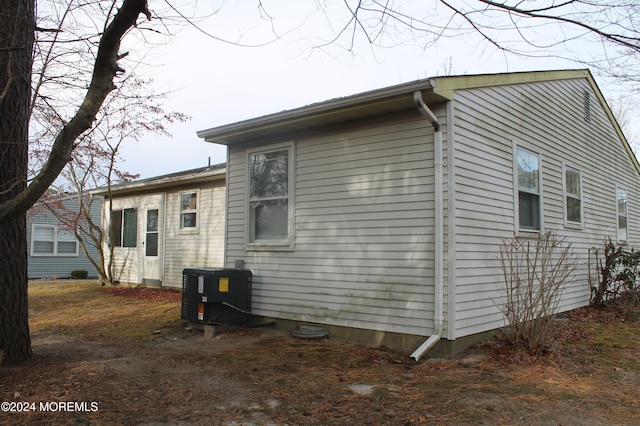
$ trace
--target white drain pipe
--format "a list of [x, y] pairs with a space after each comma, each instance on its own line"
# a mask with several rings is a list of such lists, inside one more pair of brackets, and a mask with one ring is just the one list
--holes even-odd
[[434, 130], [434, 202], [435, 206], [434, 219], [434, 302], [434, 333], [411, 354], [410, 358], [417, 361], [431, 348], [440, 340], [443, 329], [443, 288], [444, 284], [443, 280], [444, 268], [443, 256], [444, 252], [443, 201], [443, 159], [442, 148], [443, 144], [442, 129], [437, 117], [428, 107], [423, 100], [421, 91], [414, 91], [414, 101], [415, 105], [422, 115], [429, 120]]

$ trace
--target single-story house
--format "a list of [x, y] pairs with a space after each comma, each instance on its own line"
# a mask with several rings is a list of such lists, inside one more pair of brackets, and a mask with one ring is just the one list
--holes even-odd
[[552, 71], [435, 77], [332, 100], [200, 131], [199, 138], [228, 147], [225, 252], [225, 267], [233, 267], [239, 259], [253, 274], [252, 313], [274, 319], [321, 324], [334, 336], [407, 351], [417, 359], [436, 341], [435, 351], [454, 352], [506, 323], [498, 305], [504, 287], [498, 251], [505, 239], [551, 231], [566, 239], [583, 262], [562, 294], [559, 310], [568, 310], [589, 304], [587, 259], [591, 248], [603, 246], [607, 237], [640, 248], [640, 166], [589, 70]]
[[[97, 277], [97, 271], [85, 253], [82, 249], [71, 225], [77, 217], [80, 210], [77, 194], [63, 194], [43, 197], [40, 201], [30, 208], [27, 215], [28, 279], [45, 279], [70, 278], [72, 270], [86, 270], [89, 277]], [[100, 223], [102, 205], [99, 201], [85, 203], [89, 208], [91, 218], [96, 224]], [[83, 237], [88, 255], [94, 259], [98, 259], [97, 249], [88, 238]]]
[[222, 268], [224, 258], [225, 191], [225, 163], [141, 180], [92, 190], [92, 196], [104, 198], [102, 217], [103, 229], [110, 230], [104, 249], [108, 259], [110, 243], [114, 245], [114, 255], [112, 261], [112, 270], [116, 281], [124, 283], [181, 288], [183, 269], [197, 267]]

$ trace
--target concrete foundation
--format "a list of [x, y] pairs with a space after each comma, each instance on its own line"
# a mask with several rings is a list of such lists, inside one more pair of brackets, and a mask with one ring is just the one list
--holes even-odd
[[[384, 347], [393, 351], [409, 355], [423, 343], [429, 336], [420, 336], [363, 329], [328, 325], [321, 325], [326, 328], [330, 339], [344, 342], [361, 344], [372, 347]], [[454, 340], [448, 340], [444, 338], [438, 341], [434, 347], [424, 354], [423, 358], [454, 358], [476, 343], [489, 339], [495, 335], [495, 331], [491, 331], [467, 336]], [[258, 317], [252, 317], [251, 324], [274, 323], [277, 329], [289, 330], [297, 326], [300, 322], [288, 320]]]
[[[372, 347], [384, 347], [396, 352], [405, 354], [408, 356], [431, 336], [420, 336], [363, 329], [322, 324], [321, 326], [327, 330], [330, 339], [347, 343], [354, 343]], [[467, 336], [454, 340], [442, 338], [429, 350], [424, 354], [422, 358], [454, 358], [475, 344], [493, 337], [497, 331], [491, 331]], [[301, 323], [297, 321], [252, 316], [247, 323], [238, 327], [256, 328], [270, 326], [290, 337], [290, 330], [297, 328]], [[195, 329], [202, 330], [205, 338], [213, 338], [220, 332], [235, 327], [228, 325], [190, 323], [189, 326]]]

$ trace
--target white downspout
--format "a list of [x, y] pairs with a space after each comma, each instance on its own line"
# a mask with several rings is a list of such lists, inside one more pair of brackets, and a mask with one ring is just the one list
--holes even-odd
[[420, 91], [414, 91], [414, 101], [415, 105], [422, 115], [429, 120], [434, 130], [434, 202], [435, 206], [434, 219], [434, 292], [434, 333], [411, 354], [410, 358], [417, 361], [432, 347], [440, 340], [443, 329], [443, 280], [444, 266], [443, 257], [444, 251], [443, 214], [443, 157], [442, 150], [443, 140], [441, 127], [437, 117], [435, 115], [424, 102]]

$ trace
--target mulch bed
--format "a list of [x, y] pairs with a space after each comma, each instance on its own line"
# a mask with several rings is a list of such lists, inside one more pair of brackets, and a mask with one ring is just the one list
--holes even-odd
[[116, 297], [122, 297], [135, 300], [145, 300], [163, 302], [180, 302], [182, 296], [179, 290], [166, 289], [166, 288], [159, 289], [146, 287], [119, 287], [115, 286], [113, 287], [109, 287], [105, 289], [106, 292]]

